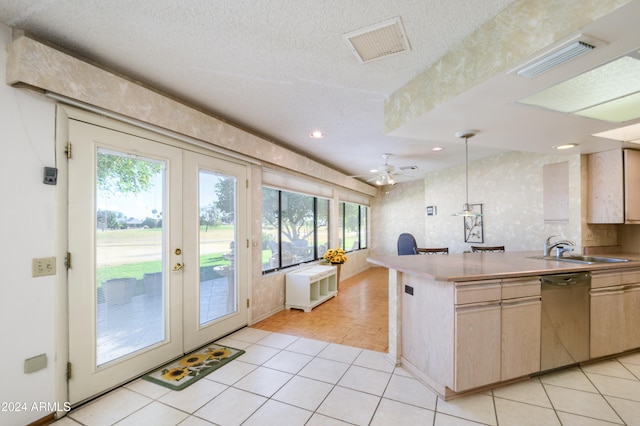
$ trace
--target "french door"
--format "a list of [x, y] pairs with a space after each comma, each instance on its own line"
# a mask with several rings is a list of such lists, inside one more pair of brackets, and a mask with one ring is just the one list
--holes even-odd
[[73, 119], [69, 119], [69, 136], [73, 154], [68, 163], [68, 242], [71, 264], [68, 274], [69, 302], [69, 359], [72, 374], [69, 380], [69, 402], [75, 404], [123, 383], [151, 369], [247, 324], [248, 269], [246, 185], [247, 169], [245, 165], [217, 158], [164, 137], [140, 130], [120, 127], [116, 130]]

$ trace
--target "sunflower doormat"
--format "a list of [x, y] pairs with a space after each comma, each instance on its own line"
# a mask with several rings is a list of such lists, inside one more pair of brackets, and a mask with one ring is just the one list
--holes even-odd
[[181, 390], [190, 385], [243, 354], [246, 351], [212, 344], [206, 346], [143, 376], [143, 378], [147, 380], [169, 388], [173, 390]]

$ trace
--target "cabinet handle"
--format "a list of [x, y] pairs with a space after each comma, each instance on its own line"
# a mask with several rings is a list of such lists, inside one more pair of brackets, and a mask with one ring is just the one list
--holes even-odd
[[538, 296], [537, 297], [533, 297], [514, 299], [510, 299], [502, 302], [502, 306], [506, 307], [520, 305], [528, 305], [533, 304], [540, 303], [542, 297]]
[[475, 303], [460, 305], [456, 305], [455, 312], [473, 311], [471, 310], [477, 311], [493, 309], [500, 308], [500, 301], [493, 301], [491, 302]]

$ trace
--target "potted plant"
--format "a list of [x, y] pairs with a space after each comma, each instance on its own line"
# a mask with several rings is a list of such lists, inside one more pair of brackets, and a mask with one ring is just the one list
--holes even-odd
[[326, 262], [336, 266], [337, 270], [336, 279], [339, 284], [340, 280], [341, 265], [348, 261], [348, 258], [344, 250], [340, 248], [336, 248], [334, 249], [328, 249], [323, 256], [323, 258]]

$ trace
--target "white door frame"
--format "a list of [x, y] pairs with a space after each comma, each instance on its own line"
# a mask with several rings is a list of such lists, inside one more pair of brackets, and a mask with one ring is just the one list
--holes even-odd
[[[237, 155], [227, 156], [224, 149], [206, 148], [206, 144], [192, 138], [172, 133], [160, 128], [120, 116], [89, 106], [84, 109], [58, 103], [56, 118], [56, 142], [55, 146], [58, 170], [56, 194], [56, 242], [57, 264], [55, 312], [55, 343], [54, 390], [56, 400], [60, 409], [57, 413], [58, 419], [66, 414], [64, 408], [68, 399], [68, 382], [67, 378], [69, 354], [68, 315], [68, 281], [66, 267], [66, 259], [68, 248], [68, 201], [67, 197], [68, 175], [68, 167], [66, 162], [68, 134], [68, 120], [72, 118], [89, 122], [98, 125], [103, 125], [116, 130], [130, 129], [133, 125], [139, 133], [149, 132], [155, 138], [167, 135], [172, 138], [176, 146], [241, 164], [247, 165], [247, 177], [250, 181], [251, 174], [249, 165], [255, 162]], [[252, 273], [246, 273], [248, 299], [251, 299], [252, 289]], [[246, 226], [247, 236], [251, 236], [251, 214], [246, 214], [246, 223], [237, 226]], [[251, 212], [251, 190], [248, 190], [245, 202], [247, 211]], [[246, 257], [247, 265], [252, 265], [251, 250], [247, 250]], [[247, 324], [251, 324], [251, 309], [247, 309]]]

